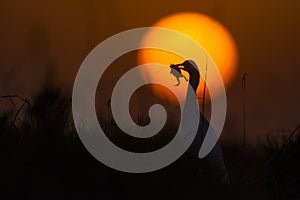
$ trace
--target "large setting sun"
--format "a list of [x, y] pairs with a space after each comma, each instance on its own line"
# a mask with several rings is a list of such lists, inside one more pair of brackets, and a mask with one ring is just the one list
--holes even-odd
[[[217, 66], [223, 79], [224, 84], [226, 89], [229, 86], [235, 75], [237, 69], [238, 55], [236, 46], [233, 38], [228, 30], [219, 22], [209, 16], [197, 13], [187, 12], [182, 13], [178, 13], [166, 16], [153, 24], [153, 27], [168, 28], [184, 34], [192, 38], [204, 48], [210, 56]], [[168, 66], [171, 64], [180, 63], [184, 62], [184, 58], [169, 52], [163, 50], [151, 49], [143, 49], [138, 52], [138, 64], [155, 63], [159, 63]], [[150, 32], [142, 39], [142, 44], [149, 43], [154, 40], [159, 40], [163, 43], [181, 43], [179, 48], [184, 48], [190, 50], [182, 41], [178, 41], [164, 35], [156, 35]], [[200, 99], [203, 94], [204, 82], [202, 77], [197, 91], [197, 95]], [[162, 93], [159, 87], [154, 86], [153, 91], [159, 96], [165, 98], [172, 98], [165, 95], [167, 94], [163, 92]], [[158, 75], [150, 71], [146, 73], [148, 78], [150, 78]], [[214, 75], [209, 73], [210, 68], [208, 68], [207, 78], [214, 79]], [[161, 78], [165, 79], [175, 79], [171, 76]], [[187, 77], [188, 77], [188, 74], [183, 74]], [[202, 73], [201, 76], [206, 75]]]

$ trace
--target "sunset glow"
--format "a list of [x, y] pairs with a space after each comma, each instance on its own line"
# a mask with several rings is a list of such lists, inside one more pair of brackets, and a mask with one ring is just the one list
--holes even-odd
[[[172, 29], [180, 32], [190, 37], [199, 43], [208, 53], [214, 61], [218, 68], [222, 76], [226, 88], [229, 86], [234, 77], [237, 70], [238, 55], [236, 46], [233, 38], [227, 29], [220, 23], [208, 16], [202, 14], [187, 12], [189, 13], [179, 13], [167, 16], [161, 19], [154, 24], [153, 27], [158, 27]], [[138, 56], [138, 64], [153, 63], [160, 63], [169, 66], [170, 64], [181, 63], [185, 60], [181, 57], [166, 51], [153, 49], [144, 49], [139, 51]], [[165, 36], [155, 35], [150, 32], [143, 38], [142, 44], [147, 43], [151, 43], [151, 41], [159, 39], [163, 43], [179, 43], [180, 48], [184, 48], [191, 52], [191, 49], [182, 42]], [[203, 90], [204, 82], [201, 77], [200, 85], [197, 91], [197, 96], [201, 98]], [[154, 93], [161, 97], [166, 97], [164, 92], [160, 91], [159, 87], [153, 87]], [[157, 74], [150, 71], [147, 75], [149, 77], [157, 76]], [[207, 78], [211, 78], [214, 79], [214, 75], [209, 73], [209, 67], [208, 69]], [[162, 79], [175, 79], [171, 76], [166, 77], [162, 77]], [[189, 75], [183, 74], [187, 77]], [[200, 75], [204, 77], [204, 74]]]

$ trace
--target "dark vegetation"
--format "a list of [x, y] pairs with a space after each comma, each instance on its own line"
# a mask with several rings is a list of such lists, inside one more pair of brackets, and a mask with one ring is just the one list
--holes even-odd
[[[0, 199], [7, 199], [200, 199], [206, 197], [212, 199], [216, 198], [241, 199], [300, 199], [300, 138], [297, 129], [292, 138], [282, 138], [283, 143], [277, 142], [278, 138], [274, 139], [269, 137], [254, 148], [249, 148], [246, 153], [241, 146], [234, 144], [222, 144], [225, 160], [231, 179], [231, 185], [226, 188], [222, 187], [203, 172], [201, 167], [199, 168], [196, 161], [189, 158], [182, 158], [164, 169], [152, 173], [140, 174], [129, 174], [116, 171], [105, 166], [92, 157], [83, 146], [72, 123], [71, 108], [71, 100], [63, 96], [58, 89], [47, 88], [31, 101], [18, 96], [3, 96], [3, 100], [10, 102], [11, 109], [0, 114], [0, 155], [1, 159], [0, 172]], [[115, 124], [111, 122], [107, 122], [108, 131], [113, 131]]]

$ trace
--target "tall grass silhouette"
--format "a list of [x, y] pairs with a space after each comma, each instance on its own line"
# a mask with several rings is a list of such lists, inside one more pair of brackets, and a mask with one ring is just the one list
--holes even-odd
[[[184, 156], [169, 166], [156, 172], [141, 174], [129, 174], [116, 171], [105, 166], [92, 157], [83, 146], [76, 133], [71, 116], [71, 98], [67, 97], [57, 88], [47, 86], [33, 99], [29, 100], [16, 95], [4, 96], [4, 100], [13, 101], [10, 108], [6, 108], [0, 115], [0, 155], [1, 159], [0, 176], [0, 197], [4, 199], [8, 198], [27, 199], [119, 199], [189, 199], [214, 198], [249, 199], [254, 198], [279, 199], [295, 199], [300, 198], [300, 193], [298, 189], [300, 185], [300, 138], [299, 129], [296, 129], [291, 139], [286, 143], [287, 138], [283, 137], [281, 142], [276, 142], [278, 138], [268, 137], [247, 153], [247, 160], [243, 159], [243, 146], [238, 144], [223, 144], [224, 159], [231, 178], [231, 188], [222, 188], [199, 169], [194, 167], [196, 161]], [[113, 134], [116, 139], [119, 135], [119, 130], [113, 120], [102, 120], [106, 125], [107, 134]], [[139, 123], [143, 123], [144, 116], [139, 116]], [[171, 127], [167, 127], [165, 131], [174, 132]], [[127, 139], [118, 141], [126, 145]], [[284, 149], [281, 144], [285, 144]]]

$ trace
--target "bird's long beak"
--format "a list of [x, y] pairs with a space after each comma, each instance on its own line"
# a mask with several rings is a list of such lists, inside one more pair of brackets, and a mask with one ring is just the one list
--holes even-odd
[[170, 67], [178, 67], [182, 65], [183, 64], [171, 64]]

